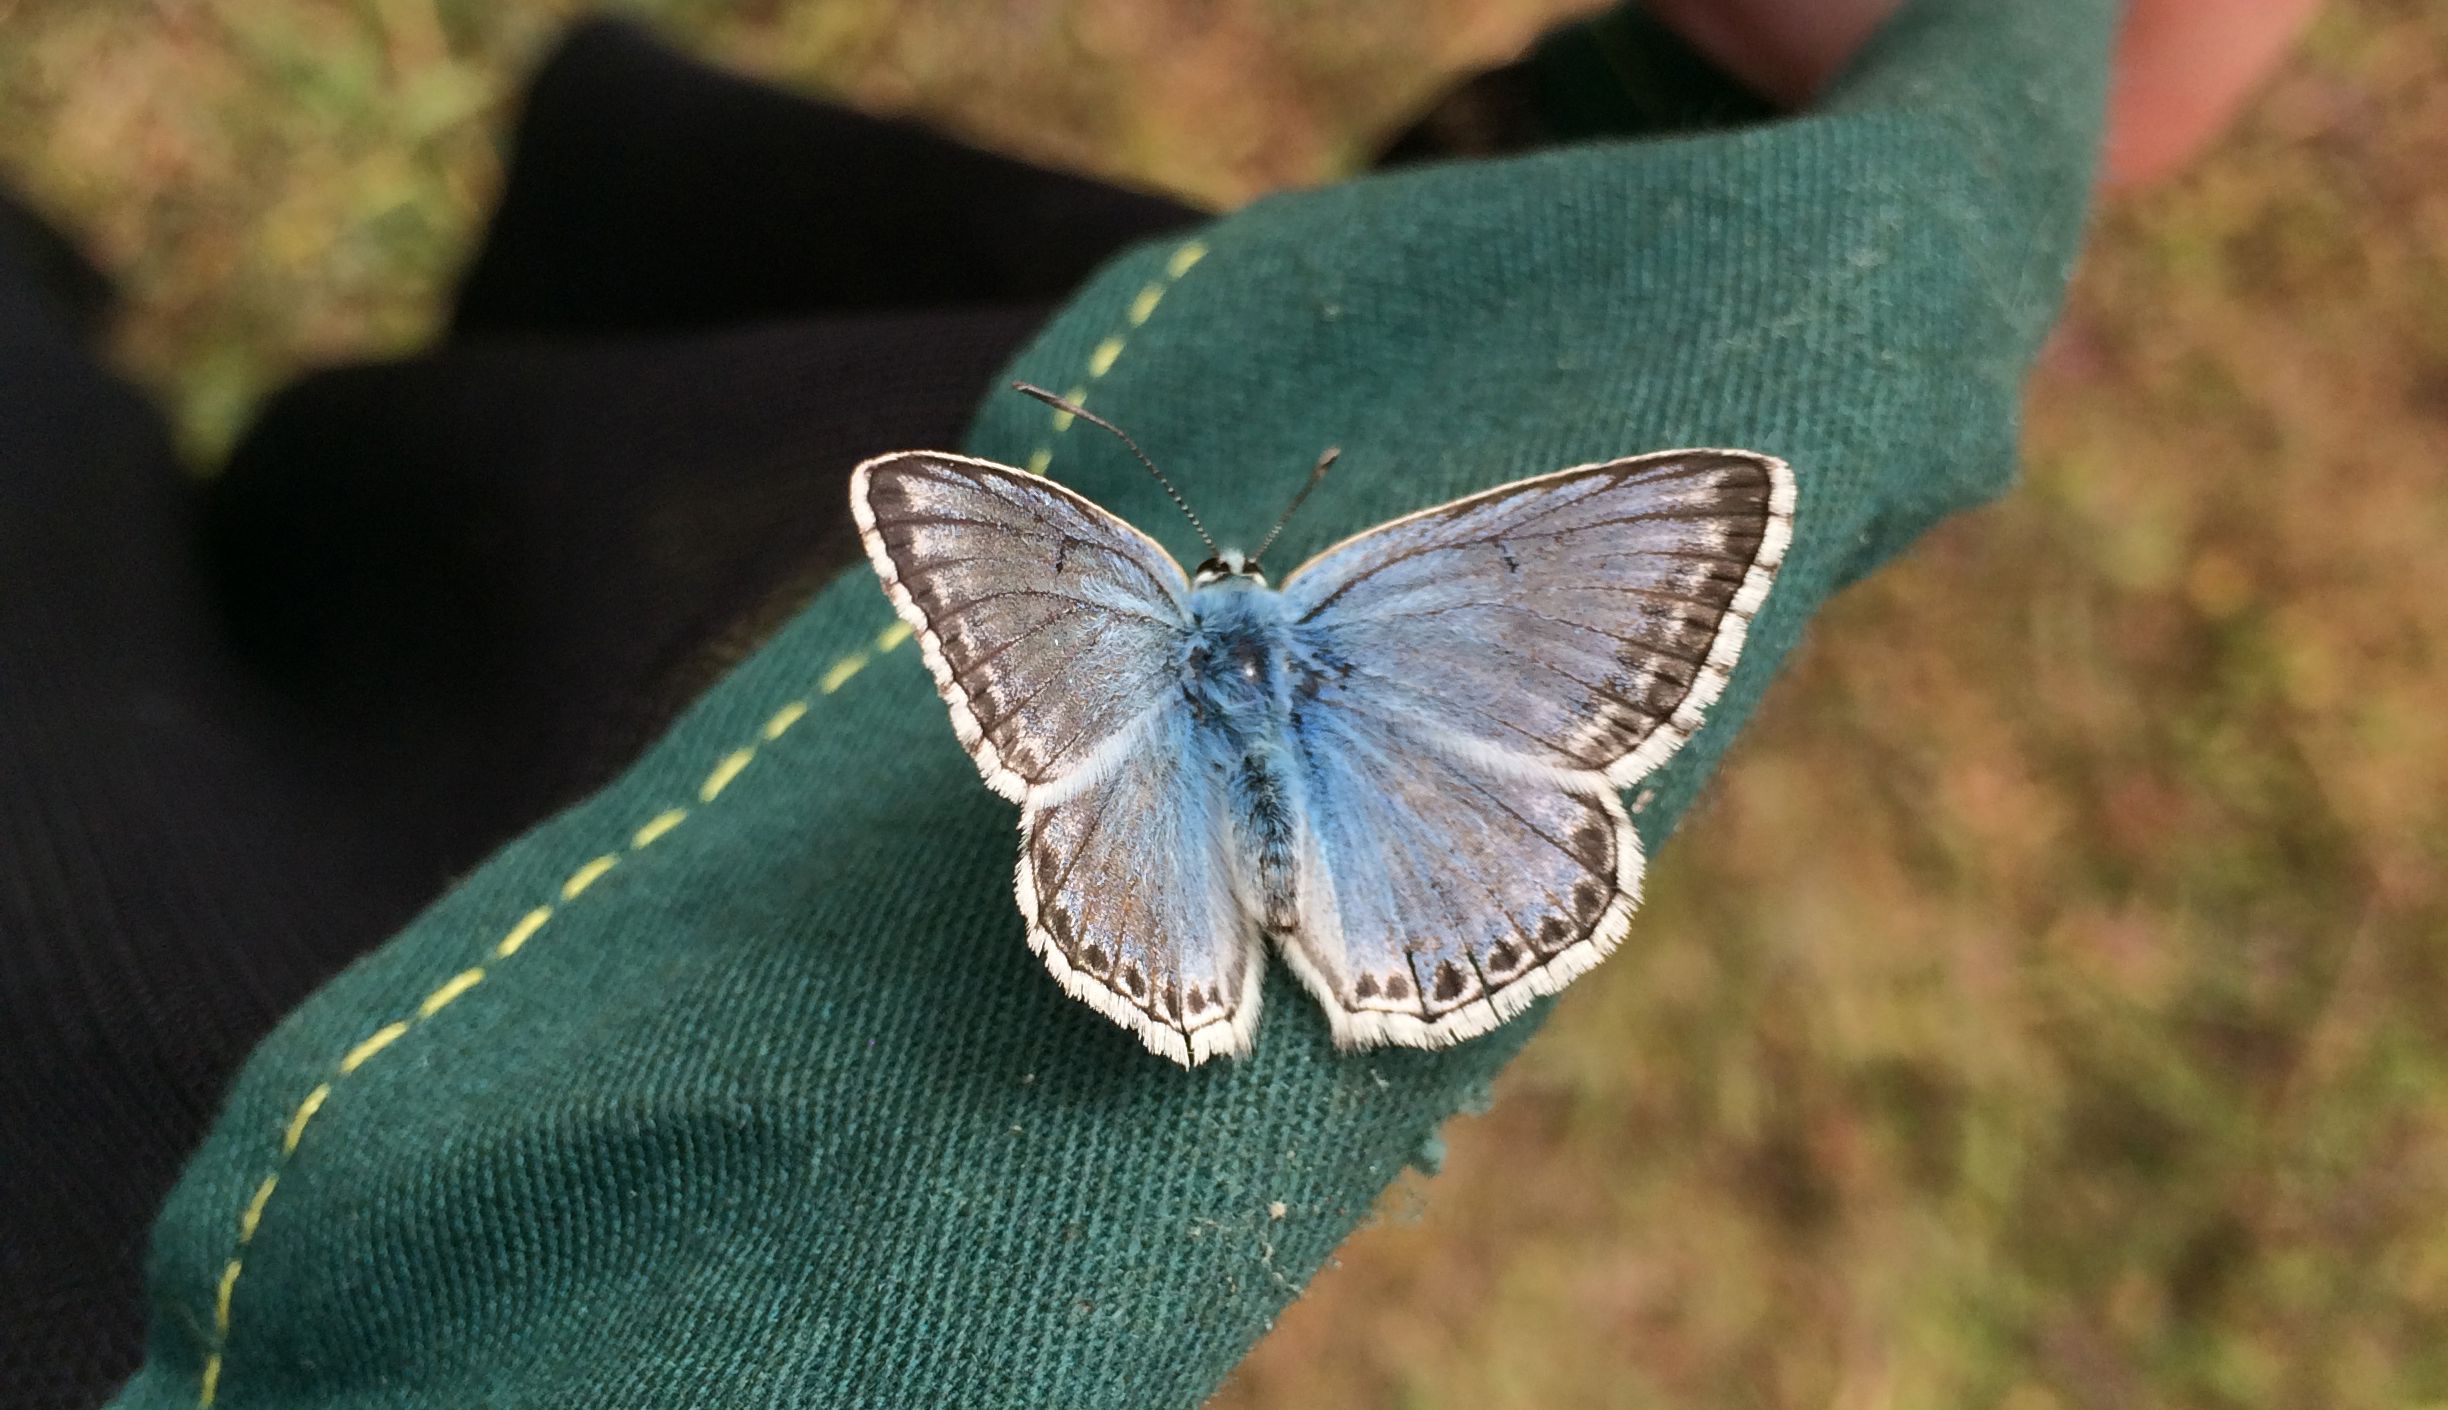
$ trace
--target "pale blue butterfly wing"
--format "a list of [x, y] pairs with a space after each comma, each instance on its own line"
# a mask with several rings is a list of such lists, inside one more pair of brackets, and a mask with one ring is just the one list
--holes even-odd
[[1265, 947], [1235, 888], [1226, 792], [1201, 734], [1170, 717], [1130, 757], [1089, 786], [1052, 802], [1031, 801], [1024, 809], [1017, 886], [1021, 910], [1031, 923], [1031, 944], [1068, 992], [1131, 1029], [1150, 1049], [1185, 1065], [1248, 1051], [1261, 1004]]
[[1344, 1046], [1439, 1045], [1482, 1031], [1595, 963], [1621, 933], [1637, 897], [1639, 846], [1613, 788], [1578, 777], [1568, 782], [1484, 764], [1398, 729], [1327, 708], [1302, 719], [1306, 813], [1298, 924], [1275, 937], [1286, 962], [1327, 1008], [1334, 1035]]
[[872, 562], [901, 617], [911, 626], [962, 741], [991, 787], [1022, 804], [1022, 852], [1014, 885], [1033, 948], [1068, 992], [1135, 1032], [1152, 1049], [1185, 1064], [1247, 1049], [1259, 1007], [1264, 949], [1234, 890], [1227, 802], [1214, 770], [1203, 765], [1180, 685], [1189, 589], [1178, 565], [1147, 536], [1064, 486], [991, 462], [924, 452], [878, 457], [853, 475], [852, 507]]
[[1305, 765], [1299, 925], [1277, 937], [1289, 963], [1327, 1008], [1340, 1042], [1436, 1045], [1476, 1034], [1590, 968], [1620, 940], [1637, 899], [1641, 855], [1617, 790], [1653, 769], [1693, 732], [1723, 687], [1789, 542], [1795, 487], [1784, 462], [1743, 452], [1687, 451], [1644, 456], [1532, 478], [1397, 520], [1326, 550], [1283, 584], [1304, 681], [1292, 729]]

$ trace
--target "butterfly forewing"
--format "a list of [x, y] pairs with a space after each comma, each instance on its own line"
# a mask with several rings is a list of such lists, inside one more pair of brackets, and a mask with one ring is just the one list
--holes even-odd
[[854, 476], [853, 505], [865, 544], [895, 606], [914, 629], [961, 738], [991, 787], [1016, 801], [1087, 766], [1105, 766], [1149, 713], [1176, 695], [1173, 673], [1187, 626], [1181, 569], [1155, 542], [1081, 496], [1041, 478], [979, 460], [911, 452], [867, 462]]
[[1653, 768], [1691, 733], [1725, 681], [1789, 539], [1794, 487], [1785, 463], [1744, 451], [1677, 451], [1626, 459], [1525, 480], [1394, 521], [1333, 547], [1296, 571], [1283, 588], [1342, 707], [1408, 725], [1417, 734], [1499, 751], [1557, 770], [1604, 773], [1622, 785]]

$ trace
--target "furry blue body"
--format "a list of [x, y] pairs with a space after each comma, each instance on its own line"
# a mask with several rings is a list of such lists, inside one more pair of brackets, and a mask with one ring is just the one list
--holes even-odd
[[1191, 629], [1182, 646], [1181, 681], [1189, 717], [1176, 747], [1197, 750], [1228, 791], [1238, 881], [1249, 913], [1261, 917], [1268, 931], [1280, 934], [1296, 926], [1297, 841], [1304, 801], [1294, 710], [1296, 676], [1309, 674], [1295, 647], [1297, 630], [1282, 596], [1253, 574], [1236, 573], [1200, 583], [1187, 600]]

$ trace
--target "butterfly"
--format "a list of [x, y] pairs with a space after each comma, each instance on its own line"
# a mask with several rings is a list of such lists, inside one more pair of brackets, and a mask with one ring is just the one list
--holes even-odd
[[1559, 470], [1418, 511], [1340, 541], [1271, 586], [1257, 560], [1335, 458], [1330, 451], [1254, 554], [1219, 550], [1181, 495], [1119, 428], [1050, 393], [1021, 389], [1121, 437], [1180, 505], [1213, 555], [1189, 574], [1148, 535], [1058, 482], [995, 462], [927, 451], [880, 455], [853, 472], [852, 509], [868, 554], [987, 785], [1022, 808], [1015, 890], [1030, 945], [1063, 988], [1182, 1066], [1247, 1053], [1254, 1041], [1268, 941], [1324, 1009], [1338, 1047], [1447, 1045], [1486, 1031], [1590, 969], [1624, 936], [1639, 895], [1643, 856], [1620, 792], [1661, 765], [1696, 729], [1725, 684], [1790, 541], [1796, 485], [1785, 461], [1742, 450], [1670, 450]]

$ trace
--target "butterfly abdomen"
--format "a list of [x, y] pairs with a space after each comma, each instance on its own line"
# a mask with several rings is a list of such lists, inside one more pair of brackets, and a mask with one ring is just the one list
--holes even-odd
[[1297, 927], [1297, 831], [1301, 812], [1294, 794], [1297, 784], [1291, 753], [1277, 737], [1261, 741], [1243, 755], [1232, 791], [1238, 841], [1247, 863], [1252, 912], [1270, 934], [1284, 934]]

